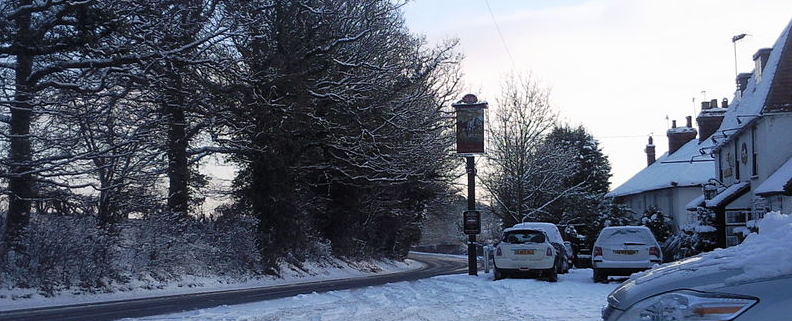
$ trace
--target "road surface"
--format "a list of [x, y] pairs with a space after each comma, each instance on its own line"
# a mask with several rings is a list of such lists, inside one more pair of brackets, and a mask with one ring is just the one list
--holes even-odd
[[276, 299], [314, 292], [323, 292], [380, 285], [390, 283], [416, 280], [441, 275], [463, 273], [467, 271], [465, 258], [459, 258], [411, 253], [408, 257], [425, 265], [420, 269], [384, 275], [361, 278], [323, 281], [290, 285], [179, 295], [64, 306], [6, 311], [0, 313], [0, 321], [43, 321], [47, 320], [70, 321], [104, 321], [172, 313], [208, 308], [223, 305], [231, 305]]

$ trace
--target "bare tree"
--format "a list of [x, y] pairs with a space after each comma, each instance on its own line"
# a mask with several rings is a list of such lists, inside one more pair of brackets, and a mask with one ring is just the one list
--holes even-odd
[[568, 188], [560, 189], [563, 181], [569, 173], [567, 169], [574, 165], [567, 150], [544, 143], [544, 139], [552, 130], [558, 117], [549, 102], [549, 90], [543, 88], [528, 75], [511, 75], [503, 82], [501, 94], [498, 98], [494, 107], [494, 116], [490, 119], [487, 163], [482, 178], [483, 186], [492, 196], [496, 203], [493, 208], [503, 221], [505, 227], [521, 222], [535, 220], [538, 214], [543, 212], [547, 206], [573, 190]]

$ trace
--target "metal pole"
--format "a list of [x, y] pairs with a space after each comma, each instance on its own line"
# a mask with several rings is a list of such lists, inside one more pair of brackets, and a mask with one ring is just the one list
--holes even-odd
[[[468, 210], [476, 210], [475, 189], [475, 176], [476, 172], [474, 158], [475, 157], [469, 156], [465, 158], [467, 162], [466, 167], [468, 178]], [[468, 269], [469, 275], [477, 276], [477, 258], [476, 235], [474, 234], [469, 235], [468, 248]]]
[[735, 73], [735, 78], [738, 74], [738, 65], [737, 58], [736, 45], [736, 41], [733, 41], [734, 49], [734, 55]]

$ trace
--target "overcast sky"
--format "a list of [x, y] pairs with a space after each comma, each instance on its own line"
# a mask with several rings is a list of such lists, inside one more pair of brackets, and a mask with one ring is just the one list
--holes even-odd
[[552, 89], [552, 102], [564, 119], [572, 125], [582, 124], [599, 140], [613, 167], [613, 189], [647, 165], [643, 150], [648, 135], [654, 135], [658, 156], [667, 151], [666, 131], [669, 127], [666, 116], [684, 126], [684, 117], [694, 113], [693, 97], [698, 107], [701, 100], [732, 98], [734, 91], [734, 56], [732, 36], [743, 33], [751, 34], [736, 44], [739, 72], [752, 71], [751, 57], [758, 48], [771, 47], [792, 17], [792, 0], [488, 0], [494, 16], [500, 28], [513, 61], [509, 57], [484, 0], [415, 0], [406, 6], [405, 18], [412, 31], [426, 35], [430, 44], [449, 38], [460, 38], [460, 50], [465, 56], [464, 64], [465, 80], [470, 89], [484, 99], [494, 103], [502, 76], [512, 70], [531, 72], [545, 86]]

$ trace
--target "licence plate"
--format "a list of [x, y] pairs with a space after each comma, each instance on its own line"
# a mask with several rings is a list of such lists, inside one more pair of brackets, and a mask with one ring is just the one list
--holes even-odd
[[524, 249], [520, 250], [514, 250], [515, 254], [518, 255], [533, 255], [535, 252], [535, 250], [531, 249]]
[[635, 250], [614, 250], [615, 255], [616, 254], [629, 255], [633, 255], [637, 253], [637, 251]]

